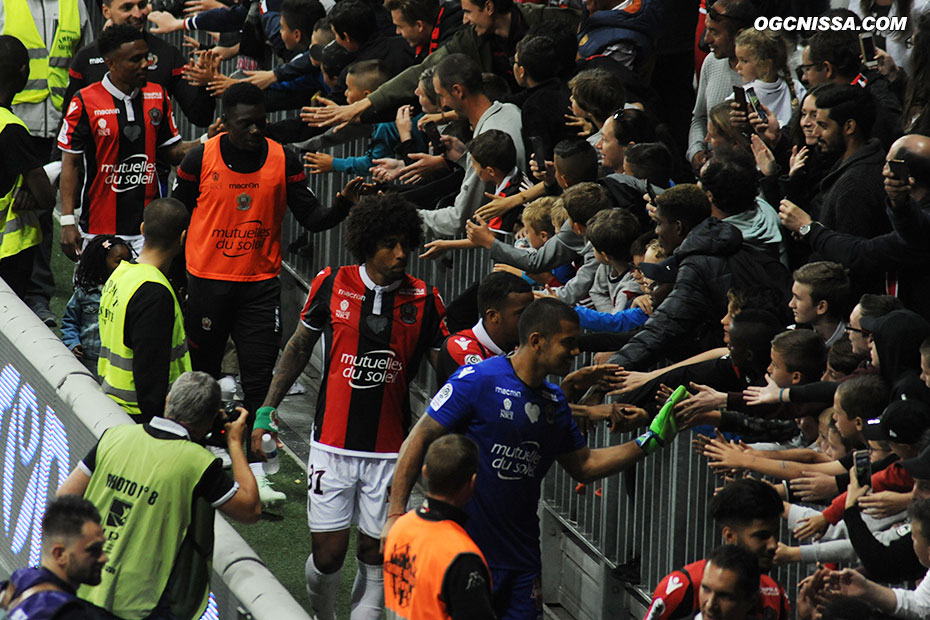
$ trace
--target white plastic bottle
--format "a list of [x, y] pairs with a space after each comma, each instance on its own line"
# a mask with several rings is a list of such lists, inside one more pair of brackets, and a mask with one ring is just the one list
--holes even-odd
[[278, 472], [280, 466], [278, 452], [276, 443], [270, 434], [266, 433], [262, 437], [262, 449], [266, 456], [266, 460], [263, 465], [264, 473], [267, 474], [274, 474]]

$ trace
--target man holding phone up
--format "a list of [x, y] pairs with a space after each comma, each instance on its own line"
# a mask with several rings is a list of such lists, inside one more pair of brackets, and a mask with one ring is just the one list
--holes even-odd
[[[883, 172], [887, 211], [895, 230], [870, 239], [832, 230], [820, 222], [813, 221], [809, 214], [790, 201], [783, 200], [779, 209], [782, 223], [823, 258], [841, 263], [849, 267], [854, 277], [859, 278], [877, 275], [884, 278], [885, 292], [896, 295], [905, 304], [926, 318], [930, 318], [930, 297], [922, 293], [930, 288], [930, 252], [926, 244], [926, 232], [930, 226], [930, 137], [913, 134], [904, 136], [895, 141], [888, 154]], [[921, 217], [925, 223], [922, 230]]]

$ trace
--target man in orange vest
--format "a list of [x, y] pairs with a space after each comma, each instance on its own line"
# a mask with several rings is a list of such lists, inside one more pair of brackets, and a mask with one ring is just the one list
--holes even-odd
[[482, 553], [464, 530], [463, 524], [467, 516], [463, 509], [473, 494], [478, 464], [478, 448], [472, 440], [460, 434], [449, 434], [432, 443], [427, 451], [422, 472], [427, 484], [427, 496], [420, 508], [409, 512], [396, 521], [385, 542], [384, 567], [385, 606], [388, 620], [439, 618], [479, 620], [496, 618], [491, 603], [491, 592], [489, 571]]
[[[337, 225], [348, 213], [350, 202], [336, 202], [332, 208], [323, 207], [307, 186], [303, 164], [298, 157], [264, 135], [266, 116], [264, 96], [259, 88], [244, 81], [227, 89], [222, 98], [224, 132], [191, 150], [179, 166], [173, 194], [192, 212], [185, 251], [188, 280], [188, 297], [185, 320], [192, 366], [219, 379], [222, 360], [230, 334], [236, 347], [246, 410], [256, 412], [269, 389], [280, 342], [280, 286], [282, 224], [288, 208], [302, 226], [311, 231], [322, 231]], [[261, 470], [261, 463], [250, 457], [263, 503], [267, 504], [285, 500], [284, 494], [273, 490]]]

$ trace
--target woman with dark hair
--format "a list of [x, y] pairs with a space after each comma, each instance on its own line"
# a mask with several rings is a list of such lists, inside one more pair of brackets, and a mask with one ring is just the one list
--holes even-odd
[[595, 145], [602, 157], [601, 165], [617, 172], [622, 172], [625, 150], [629, 145], [644, 142], [656, 142], [656, 129], [657, 121], [650, 114], [638, 109], [619, 109], [607, 118], [601, 129], [600, 138]]
[[779, 136], [779, 140], [774, 149], [780, 157], [776, 156], [759, 136], [753, 136], [751, 146], [758, 168], [764, 175], [760, 183], [760, 188], [763, 196], [771, 205], [776, 205], [784, 198], [803, 204], [809, 204], [812, 196], [816, 193], [818, 185], [832, 162], [828, 162], [817, 148], [817, 139], [814, 135], [817, 95], [822, 87], [814, 87], [802, 98], [799, 110]]

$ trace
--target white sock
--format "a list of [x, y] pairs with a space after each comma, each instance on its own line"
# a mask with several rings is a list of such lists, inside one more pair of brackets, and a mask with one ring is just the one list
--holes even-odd
[[357, 571], [353, 586], [351, 597], [351, 607], [350, 620], [378, 620], [381, 616], [384, 606], [383, 565], [373, 565], [365, 564], [359, 559], [357, 565]]
[[263, 467], [263, 463], [259, 462], [254, 463], [250, 463], [249, 466], [252, 471], [253, 475], [257, 481], [261, 477], [265, 475]]
[[331, 574], [325, 574], [319, 571], [313, 561], [312, 553], [307, 560], [305, 570], [307, 582], [307, 589], [314, 615], [317, 620], [335, 620], [335, 603], [341, 578], [342, 568]]

